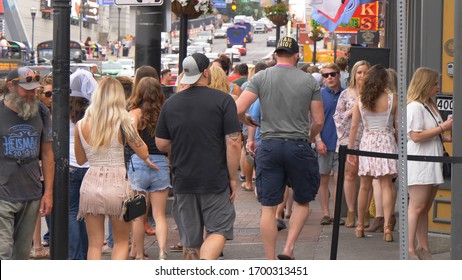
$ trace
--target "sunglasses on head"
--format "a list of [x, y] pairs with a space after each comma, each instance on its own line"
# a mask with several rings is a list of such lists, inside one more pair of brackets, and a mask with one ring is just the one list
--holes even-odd
[[41, 93], [45, 95], [47, 97], [51, 97], [52, 95], [52, 91], [48, 91], [44, 92], [42, 91]]
[[[12, 82], [17, 83], [27, 83], [36, 82], [40, 81], [41, 78], [40, 75], [36, 74], [35, 76], [31, 76], [19, 77], [11, 80]], [[23, 81], [25, 82], [22, 82]]]
[[337, 72], [332, 72], [328, 73], [324, 73], [323, 72], [322, 77], [327, 78], [328, 78], [330, 74], [331, 77], [336, 77], [336, 75], [340, 73]]

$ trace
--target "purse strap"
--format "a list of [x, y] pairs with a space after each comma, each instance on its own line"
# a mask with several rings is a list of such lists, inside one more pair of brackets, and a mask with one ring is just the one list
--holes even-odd
[[[422, 103], [425, 108], [430, 114], [434, 120], [436, 124], [437, 128], [440, 125], [430, 109], [427, 105]], [[443, 150], [446, 151], [444, 145], [443, 139], [441, 135], [442, 134], [438, 134], [438, 135], [443, 146]]]

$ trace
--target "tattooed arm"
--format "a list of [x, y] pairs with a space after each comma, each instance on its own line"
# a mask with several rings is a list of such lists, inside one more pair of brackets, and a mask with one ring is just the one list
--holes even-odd
[[226, 135], [226, 144], [227, 162], [228, 170], [230, 181], [230, 189], [231, 193], [230, 198], [231, 203], [233, 203], [236, 196], [237, 186], [237, 176], [239, 164], [240, 157], [241, 145], [242, 141], [241, 132], [234, 132]]
[[[152, 163], [149, 157], [149, 153], [147, 145], [144, 142], [141, 138], [138, 133], [138, 130], [136, 129], [137, 132], [135, 136], [130, 136], [126, 135], [127, 139], [127, 143], [133, 150], [137, 155], [140, 158], [144, 160], [146, 164], [152, 168], [159, 170], [159, 167]], [[135, 114], [130, 114], [132, 118], [132, 122], [135, 128], [139, 127], [138, 126], [138, 122], [139, 118], [140, 117]]]

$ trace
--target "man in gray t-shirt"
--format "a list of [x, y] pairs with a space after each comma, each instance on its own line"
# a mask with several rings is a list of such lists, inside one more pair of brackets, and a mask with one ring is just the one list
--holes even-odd
[[[245, 114], [250, 105], [259, 97], [261, 105], [261, 143], [257, 150], [255, 159], [257, 172], [256, 186], [258, 198], [262, 206], [261, 231], [266, 258], [276, 260], [276, 246], [277, 230], [275, 216], [277, 205], [283, 201], [284, 190], [287, 183], [292, 187], [295, 206], [291, 219], [287, 241], [283, 252], [277, 256], [278, 259], [294, 259], [294, 251], [295, 243], [306, 221], [309, 211], [309, 202], [315, 199], [319, 186], [319, 169], [316, 157], [308, 142], [320, 132], [323, 125], [324, 117], [323, 108], [319, 85], [313, 77], [295, 67], [298, 60], [298, 44], [296, 40], [290, 37], [284, 37], [279, 40], [275, 53], [277, 65], [260, 72], [251, 79], [246, 89], [237, 100], [239, 118], [248, 125], [252, 125], [253, 120]], [[255, 152], [257, 144], [250, 140], [248, 144], [251, 153]]]
[[[0, 118], [2, 122], [0, 129], [0, 180], [0, 223], [2, 227], [0, 231], [0, 259], [28, 259], [31, 249], [33, 232], [38, 215], [44, 216], [50, 214], [52, 207], [52, 194], [54, 171], [54, 158], [52, 148], [51, 118], [49, 110], [36, 99], [35, 91], [39, 84], [40, 76], [27, 67], [21, 67], [10, 72], [6, 80], [7, 88], [3, 98], [0, 102]], [[42, 185], [40, 181], [39, 154], [42, 161], [45, 189], [42, 196]]]

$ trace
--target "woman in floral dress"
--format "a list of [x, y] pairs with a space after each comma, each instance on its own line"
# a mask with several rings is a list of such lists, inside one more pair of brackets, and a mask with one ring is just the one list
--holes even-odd
[[[349, 148], [354, 149], [361, 119], [364, 127], [363, 135], [360, 142], [360, 150], [383, 153], [397, 153], [397, 147], [394, 123], [396, 128], [397, 120], [397, 101], [393, 94], [387, 89], [388, 83], [388, 76], [385, 68], [381, 65], [376, 65], [368, 70], [359, 97], [354, 106], [352, 124], [349, 139]], [[356, 238], [364, 237], [364, 215], [366, 208], [369, 193], [374, 177], [379, 180], [382, 190], [382, 199], [384, 211], [384, 240], [388, 242], [394, 241], [390, 225], [390, 220], [392, 215], [394, 202], [392, 188], [394, 187], [392, 179], [397, 173], [397, 164], [396, 160], [373, 157], [359, 157], [359, 164], [360, 188], [358, 198], [358, 224], [356, 230]], [[358, 165], [357, 157], [352, 155], [348, 155], [348, 162], [353, 165]]]
[[[351, 76], [350, 86], [341, 93], [337, 104], [336, 111], [333, 116], [337, 130], [338, 141], [337, 142], [337, 153], [340, 145], [348, 145], [351, 126], [353, 108], [364, 80], [365, 74], [370, 67], [369, 62], [362, 60], [355, 63], [352, 69]], [[356, 201], [356, 184], [358, 173], [358, 167], [352, 165], [347, 162], [345, 168], [345, 173], [344, 188], [345, 198], [348, 210], [347, 219], [345, 225], [347, 227], [354, 227], [355, 223], [355, 212], [354, 208]], [[360, 124], [358, 136], [355, 145], [355, 149], [359, 148], [359, 143], [362, 133], [362, 125]]]

